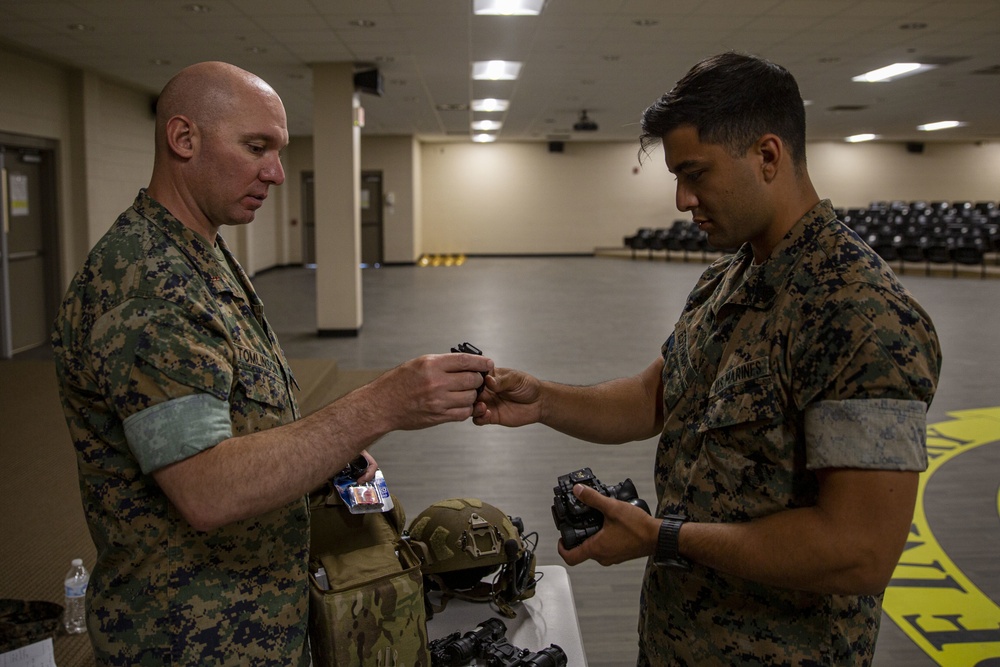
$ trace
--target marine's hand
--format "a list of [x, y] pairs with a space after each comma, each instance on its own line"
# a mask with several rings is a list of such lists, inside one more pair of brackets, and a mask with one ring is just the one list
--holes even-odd
[[538, 379], [523, 372], [504, 368], [497, 368], [485, 381], [485, 388], [481, 393], [473, 414], [473, 422], [478, 425], [496, 424], [514, 427], [539, 422], [541, 415], [541, 384]]
[[460, 353], [458, 354], [426, 355], [406, 362], [387, 372], [368, 385], [368, 389], [375, 392], [390, 421], [392, 429], [413, 430], [448, 422], [464, 420], [471, 416], [478, 389], [484, 380], [481, 373], [493, 371], [492, 359], [477, 355]]
[[661, 520], [650, 516], [642, 509], [624, 501], [607, 497], [592, 488], [578, 484], [573, 487], [574, 494], [581, 502], [602, 512], [605, 520], [602, 529], [574, 549], [565, 549], [560, 539], [558, 553], [568, 565], [576, 565], [590, 558], [605, 566], [611, 565], [637, 558], [648, 557], [654, 553]]
[[362, 484], [373, 481], [375, 477], [375, 473], [378, 469], [378, 465], [376, 461], [373, 457], [367, 450], [363, 450], [361, 453], [368, 461], [368, 466], [363, 475], [356, 480]]

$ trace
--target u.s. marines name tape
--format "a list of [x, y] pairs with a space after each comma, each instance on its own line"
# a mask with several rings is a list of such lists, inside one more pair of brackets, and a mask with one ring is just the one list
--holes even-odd
[[[948, 556], [935, 538], [927, 519], [924, 502], [928, 481], [945, 463], [974, 448], [987, 444], [1000, 445], [1000, 406], [949, 413], [953, 420], [929, 425], [927, 434], [928, 470], [921, 475], [913, 522], [906, 546], [885, 594], [882, 609], [930, 658], [943, 667], [970, 667], [1000, 664], [1000, 605], [976, 587]], [[1000, 566], [1000, 553], [996, 560]]]

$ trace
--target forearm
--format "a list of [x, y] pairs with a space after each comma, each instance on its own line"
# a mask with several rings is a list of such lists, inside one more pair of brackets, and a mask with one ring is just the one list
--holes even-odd
[[271, 511], [297, 499], [318, 487], [389, 430], [389, 425], [377, 409], [370, 389], [363, 387], [303, 419], [280, 427], [226, 440], [200, 454], [166, 467], [154, 473], [158, 482], [188, 521], [198, 529], [207, 530]]
[[680, 553], [696, 563], [736, 576], [772, 586], [823, 593], [846, 594], [875, 593], [882, 589], [865, 580], [864, 573], [865, 559], [863, 553], [853, 552], [847, 546], [833, 543], [821, 526], [823, 521], [815, 515], [815, 507], [787, 511], [755, 522], [731, 524], [686, 523], [681, 530]]
[[817, 506], [783, 511], [746, 523], [685, 523], [680, 532], [679, 547], [681, 555], [697, 563], [730, 574], [769, 585], [828, 594], [876, 594], [884, 590], [905, 544], [916, 490], [916, 472], [842, 471], [854, 478], [852, 485], [869, 483], [874, 491], [867, 493], [858, 490], [858, 497], [843, 502], [839, 495], [857, 487], [845, 484], [823, 497]]
[[595, 443], [612, 444], [641, 440], [657, 435], [662, 427], [662, 400], [660, 384], [660, 371], [662, 364], [654, 363], [642, 373], [633, 377], [616, 379], [595, 385], [583, 387], [547, 382], [541, 383], [540, 423], [573, 437]]

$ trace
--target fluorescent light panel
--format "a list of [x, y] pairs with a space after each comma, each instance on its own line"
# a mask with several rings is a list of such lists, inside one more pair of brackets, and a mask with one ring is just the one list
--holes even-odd
[[937, 67], [936, 65], [917, 63], [894, 63], [894, 64], [871, 71], [864, 74], [853, 77], [851, 81], [860, 82], [887, 82], [926, 71]]
[[522, 65], [522, 62], [497, 60], [489, 61], [477, 61], [473, 63], [473, 80], [516, 80]]
[[845, 137], [845, 141], [851, 143], [856, 143], [870, 141], [878, 138], [878, 135], [869, 133], [859, 134]]
[[950, 120], [945, 121], [941, 121], [924, 124], [917, 126], [917, 130], [924, 131], [934, 131], [964, 126], [965, 122]]
[[544, 4], [544, 0], [474, 0], [474, 14], [479, 15], [502, 15], [506, 16], [515, 15], [539, 15]]
[[495, 142], [497, 137], [496, 134], [482, 133], [473, 135], [472, 140], [477, 143], [482, 143]]
[[502, 122], [491, 120], [479, 120], [471, 123], [471, 129], [479, 131], [498, 131], [502, 126]]
[[507, 110], [509, 106], [509, 101], [500, 99], [490, 98], [472, 100], [472, 110], [479, 112], [502, 112]]

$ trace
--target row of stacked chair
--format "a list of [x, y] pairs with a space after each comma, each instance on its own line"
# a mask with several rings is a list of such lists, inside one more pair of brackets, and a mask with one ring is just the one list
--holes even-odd
[[993, 255], [995, 263], [1000, 264], [1000, 207], [993, 201], [968, 202], [922, 201], [906, 202], [895, 201], [891, 202], [873, 202], [867, 209], [853, 208], [838, 210], [838, 216], [888, 262], [898, 263], [900, 272], [904, 272], [907, 263], [921, 263], [928, 275], [932, 264], [952, 264], [952, 275], [957, 275], [959, 265], [979, 265], [981, 277], [986, 275], [987, 255]]
[[[982, 277], [986, 275], [987, 256], [992, 255], [995, 263], [1000, 265], [1000, 205], [993, 201], [930, 201], [877, 201], [864, 208], [837, 209], [838, 216], [889, 263], [898, 263], [899, 271], [904, 273], [907, 262], [924, 264], [925, 273], [930, 274], [931, 264], [952, 264], [952, 275], [957, 275], [959, 265], [980, 265]], [[664, 251], [664, 258], [670, 260], [672, 252], [681, 252], [686, 262], [691, 253], [699, 253], [704, 261], [710, 253], [720, 252], [709, 244], [705, 233], [691, 220], [677, 220], [668, 228], [639, 228], [635, 234], [624, 237], [624, 246], [631, 250], [633, 260], [639, 251], [645, 250], [651, 260], [657, 251]]]
[[708, 244], [707, 236], [692, 220], [675, 220], [670, 228], [655, 228], [643, 227], [638, 229], [635, 234], [624, 238], [625, 247], [631, 249], [633, 260], [639, 250], [646, 250], [650, 259], [654, 257], [655, 251], [665, 251], [665, 258], [669, 260], [671, 251], [683, 252], [686, 262], [689, 253], [701, 253], [704, 258], [710, 252], [719, 252]]

